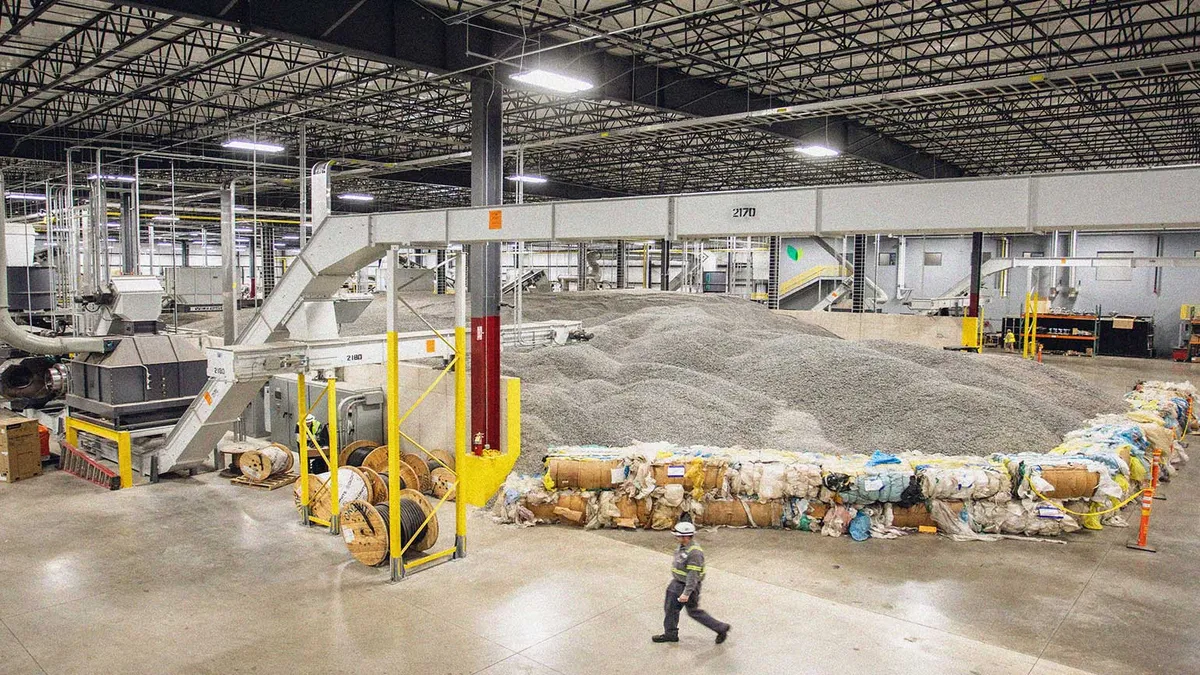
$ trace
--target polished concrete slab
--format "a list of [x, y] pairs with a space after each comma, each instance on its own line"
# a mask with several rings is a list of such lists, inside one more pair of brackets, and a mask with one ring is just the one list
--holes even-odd
[[[237, 487], [211, 474], [113, 493], [58, 472], [0, 488], [0, 673], [473, 673], [504, 674], [688, 672], [705, 673], [960, 673], [964, 674], [1200, 673], [1200, 643], [1192, 636], [1200, 608], [1200, 481], [1193, 466], [1164, 489], [1170, 499], [1156, 504], [1152, 537], [1160, 552], [1149, 555], [1123, 547], [1132, 530], [1115, 528], [1070, 537], [1065, 544], [1028, 542], [958, 543], [927, 535], [860, 543], [805, 533], [724, 529], [701, 533], [711, 569], [703, 592], [706, 609], [735, 626], [729, 642], [718, 647], [704, 629], [684, 617], [681, 644], [652, 645], [647, 638], [661, 628], [661, 605], [672, 543], [665, 533], [579, 530], [565, 527], [518, 528], [493, 524], [485, 512], [471, 515], [468, 559], [441, 564], [392, 586], [383, 572], [351, 562], [339, 537], [298, 525], [287, 490], [268, 493]], [[1200, 367], [1161, 363], [1070, 359], [1068, 365], [1101, 386], [1125, 389], [1138, 377], [1200, 378]], [[447, 544], [453, 518], [445, 512], [442, 544]]]

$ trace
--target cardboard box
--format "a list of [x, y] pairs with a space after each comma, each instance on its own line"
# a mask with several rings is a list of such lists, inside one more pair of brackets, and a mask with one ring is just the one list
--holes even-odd
[[5, 410], [0, 410], [0, 481], [13, 482], [42, 474], [40, 450], [40, 440], [37, 421], [16, 414]]

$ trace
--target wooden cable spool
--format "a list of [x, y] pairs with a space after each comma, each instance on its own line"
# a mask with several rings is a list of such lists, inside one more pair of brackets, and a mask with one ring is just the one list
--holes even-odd
[[373, 504], [384, 502], [388, 500], [388, 488], [385, 476], [368, 467], [360, 467], [359, 470], [365, 475], [368, 480], [368, 495], [367, 501]]
[[419, 486], [418, 490], [422, 493], [430, 493], [432, 489], [432, 481], [429, 466], [423, 457], [414, 453], [404, 453], [401, 458], [402, 462], [410, 466], [413, 470], [419, 482]]
[[[382, 565], [388, 560], [390, 552], [389, 529], [393, 520], [387, 503], [371, 504], [361, 499], [346, 503], [342, 518], [342, 535], [350, 555], [363, 564], [370, 566]], [[438, 521], [429, 502], [419, 493], [405, 489], [400, 496], [400, 539], [403, 544], [416, 536], [416, 540], [408, 547], [408, 551], [421, 552], [428, 550], [436, 543], [438, 536]], [[421, 527], [427, 517], [429, 522]]]
[[[339, 504], [343, 506], [352, 500], [365, 500], [369, 495], [369, 479], [358, 467], [339, 467]], [[327, 521], [332, 518], [331, 498], [329, 483], [330, 473], [309, 474], [309, 486], [310, 506], [314, 517]], [[300, 482], [296, 481], [294, 493], [297, 506], [300, 506]]]
[[362, 467], [367, 467], [372, 469], [379, 473], [386, 473], [388, 470], [388, 446], [382, 445], [374, 448], [367, 456], [362, 463]]
[[243, 476], [253, 481], [264, 481], [274, 475], [287, 472], [293, 467], [294, 459], [290, 450], [284, 446], [277, 444], [272, 445], [242, 453], [239, 458], [240, 469]]
[[373, 441], [360, 440], [349, 444], [340, 451], [338, 461], [340, 466], [350, 466], [361, 467], [372, 449], [378, 446], [378, 443]]
[[448, 502], [455, 499], [457, 476], [453, 471], [441, 466], [431, 469], [432, 493], [439, 500], [449, 492]]
[[436, 449], [429, 452], [429, 456], [426, 461], [431, 473], [438, 468], [445, 468], [452, 471], [455, 470], [455, 458], [453, 453], [449, 451], [441, 449]]

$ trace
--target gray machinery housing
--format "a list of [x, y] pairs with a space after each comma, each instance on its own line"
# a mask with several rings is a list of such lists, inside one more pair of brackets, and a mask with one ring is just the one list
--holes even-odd
[[158, 334], [159, 325], [157, 319], [161, 309], [162, 287], [156, 277], [128, 275], [112, 279], [107, 293], [97, 300], [111, 309], [101, 322], [101, 331], [113, 336], [115, 346], [111, 351], [82, 354], [69, 363], [70, 385], [66, 401], [73, 415], [89, 418], [103, 425], [118, 429], [134, 429], [166, 425], [175, 422], [191, 403], [207, 381], [207, 357], [192, 339], [183, 336]]
[[14, 312], [47, 312], [55, 308], [52, 279], [52, 267], [27, 267], [9, 266], [7, 270], [7, 280], [9, 309]]
[[146, 334], [122, 338], [112, 352], [87, 354], [69, 362], [70, 386], [66, 401], [73, 414], [89, 417], [118, 429], [161, 425], [175, 421], [190, 404], [207, 380], [207, 359], [201, 350], [190, 340], [181, 336]]
[[[360, 389], [346, 386], [339, 382], [337, 388], [339, 446], [343, 446], [358, 440], [384, 442], [385, 415], [384, 392], [382, 388]], [[297, 398], [298, 382], [296, 375], [278, 375], [272, 377], [264, 388], [269, 424], [270, 440], [296, 450], [299, 415]], [[306, 380], [307, 405], [314, 406], [326, 386], [322, 380]], [[312, 416], [325, 425], [328, 421], [328, 405], [323, 397], [313, 409]]]

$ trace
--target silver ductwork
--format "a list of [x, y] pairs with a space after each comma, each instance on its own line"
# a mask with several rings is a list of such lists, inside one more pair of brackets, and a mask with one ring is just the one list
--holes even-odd
[[[102, 337], [51, 337], [35, 335], [15, 323], [9, 313], [7, 270], [7, 242], [6, 209], [0, 204], [0, 261], [4, 262], [6, 273], [0, 275], [0, 340], [16, 348], [32, 354], [61, 355], [78, 352], [106, 352], [113, 348], [113, 342]], [[0, 175], [0, 194], [4, 193], [3, 179]]]

